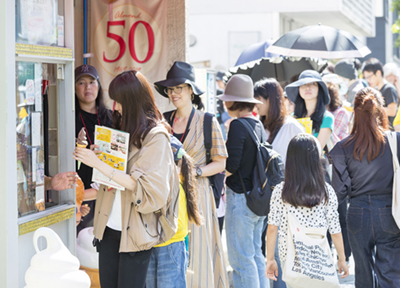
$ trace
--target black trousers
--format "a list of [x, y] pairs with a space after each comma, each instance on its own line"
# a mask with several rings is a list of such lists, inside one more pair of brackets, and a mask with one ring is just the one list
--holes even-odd
[[97, 244], [99, 255], [99, 268], [100, 284], [102, 288], [144, 288], [145, 286], [148, 267], [153, 249], [137, 252], [119, 253], [120, 242], [121, 236], [121, 232], [112, 229], [108, 227], [106, 227], [103, 238], [100, 243]]

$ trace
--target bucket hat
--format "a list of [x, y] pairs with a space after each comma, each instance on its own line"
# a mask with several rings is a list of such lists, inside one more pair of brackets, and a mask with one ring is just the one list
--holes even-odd
[[82, 66], [78, 66], [75, 70], [75, 82], [76, 82], [83, 76], [90, 76], [99, 81], [100, 79], [98, 72], [94, 66], [88, 65], [80, 65]]
[[319, 89], [321, 89], [322, 87], [323, 93], [323, 98], [324, 106], [330, 103], [330, 96], [328, 90], [328, 89], [325, 83], [318, 72], [314, 70], [305, 70], [299, 75], [299, 79], [297, 81], [290, 84], [285, 87], [285, 91], [287, 95], [287, 96], [294, 104], [299, 94], [299, 87], [306, 84], [314, 82], [317, 82], [319, 85]]
[[251, 78], [247, 75], [241, 74], [234, 74], [229, 80], [226, 85], [225, 91], [221, 96], [217, 96], [217, 98], [224, 101], [243, 102], [259, 104], [262, 104], [262, 102], [254, 98], [253, 82]]
[[167, 79], [160, 81], [154, 83], [156, 90], [163, 96], [168, 98], [168, 95], [164, 92], [165, 88], [169, 87], [173, 87], [185, 83], [190, 85], [195, 95], [200, 95], [205, 92], [197, 86], [195, 82], [195, 75], [193, 66], [185, 62], [180, 61], [176, 61], [168, 72], [167, 75]]

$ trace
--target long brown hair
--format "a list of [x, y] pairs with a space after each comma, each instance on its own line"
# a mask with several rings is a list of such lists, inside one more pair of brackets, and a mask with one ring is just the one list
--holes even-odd
[[387, 115], [383, 107], [384, 102], [381, 93], [374, 89], [369, 87], [365, 87], [356, 94], [354, 102], [354, 124], [348, 140], [346, 141], [346, 145], [350, 145], [351, 142], [355, 141], [355, 146], [353, 152], [353, 157], [361, 162], [366, 153], [368, 162], [369, 162], [376, 158], [382, 150], [383, 154], [385, 141], [384, 133], [389, 127]]
[[195, 165], [193, 159], [187, 154], [183, 154], [181, 161], [181, 169], [180, 171], [183, 189], [184, 189], [186, 197], [188, 219], [192, 222], [199, 226], [203, 223], [204, 219], [200, 212], [199, 207], [199, 198], [197, 186], [197, 181], [195, 173]]
[[122, 108], [122, 115], [116, 111], [113, 112], [113, 124], [116, 129], [130, 133], [130, 145], [134, 145], [140, 149], [142, 145], [142, 141], [146, 136], [150, 130], [159, 124], [164, 122], [162, 115], [156, 105], [150, 85], [144, 76], [139, 72], [135, 70], [130, 70], [122, 73], [115, 77], [110, 84], [109, 89], [109, 95], [111, 99], [121, 104]]
[[270, 131], [268, 142], [272, 143], [284, 123], [286, 114], [286, 109], [284, 101], [283, 91], [279, 83], [273, 78], [267, 78], [259, 81], [255, 83], [254, 90], [254, 97], [257, 98], [263, 97], [265, 100], [269, 99], [269, 108], [266, 116], [262, 116], [261, 119], [265, 129], [269, 129], [267, 130]]

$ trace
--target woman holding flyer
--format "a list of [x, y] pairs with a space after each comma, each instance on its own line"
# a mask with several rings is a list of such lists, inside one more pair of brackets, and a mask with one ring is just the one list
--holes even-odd
[[[75, 122], [77, 139], [86, 139], [85, 146], [89, 145], [90, 148], [94, 149], [94, 133], [95, 125], [110, 127], [112, 127], [111, 111], [107, 110], [103, 102], [103, 91], [99, 81], [100, 78], [96, 68], [90, 65], [81, 65], [75, 69], [75, 105], [76, 117]], [[90, 209], [89, 214], [82, 218], [81, 221], [77, 227], [77, 233], [84, 228], [93, 226], [93, 221], [94, 217], [96, 192], [91, 188], [92, 180], [92, 168], [84, 164], [77, 165], [76, 170], [79, 176], [82, 180], [85, 188], [85, 199], [88, 198], [93, 200], [82, 202], [83, 206], [87, 205]]]
[[171, 190], [179, 191], [179, 178], [175, 166], [170, 144], [170, 136], [161, 113], [156, 106], [151, 88], [144, 76], [135, 70], [130, 70], [119, 75], [110, 83], [109, 96], [116, 102], [113, 117], [114, 128], [130, 134], [127, 169], [127, 173], [118, 170], [101, 161], [94, 152], [88, 149], [76, 147], [74, 154], [74, 159], [96, 169], [113, 181], [125, 188], [120, 190], [110, 188], [105, 185], [100, 186], [97, 199], [94, 224], [94, 234], [99, 255], [99, 265], [100, 283], [102, 288], [117, 287], [145, 287], [146, 275], [152, 251], [152, 247], [163, 242], [160, 236], [157, 226], [158, 222], [154, 212], [165, 206]]

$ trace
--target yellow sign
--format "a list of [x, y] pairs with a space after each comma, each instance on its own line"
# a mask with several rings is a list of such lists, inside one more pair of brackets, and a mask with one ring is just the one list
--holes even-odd
[[313, 126], [313, 121], [309, 118], [311, 117], [306, 117], [308, 118], [300, 118], [296, 119], [303, 127], [304, 125], [305, 131], [306, 133], [311, 134], [312, 134], [312, 128], [313, 130], [312, 124]]

